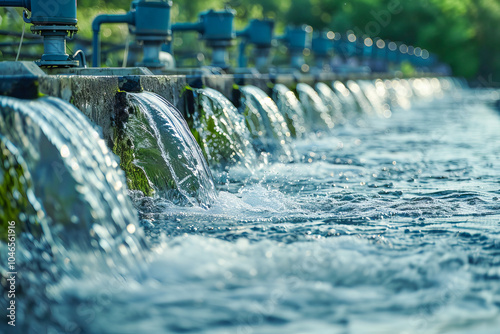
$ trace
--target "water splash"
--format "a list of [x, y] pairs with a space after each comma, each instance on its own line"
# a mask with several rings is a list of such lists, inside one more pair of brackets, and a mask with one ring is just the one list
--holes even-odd
[[305, 122], [305, 113], [301, 104], [294, 93], [283, 84], [276, 84], [273, 89], [273, 99], [285, 119], [291, 134], [293, 138], [303, 138], [306, 134], [307, 130]]
[[247, 123], [251, 123], [253, 119], [258, 119], [262, 122], [251, 127], [254, 131], [252, 133], [253, 138], [261, 140], [267, 152], [274, 154], [276, 158], [281, 161], [292, 161], [295, 154], [291, 142], [291, 133], [283, 116], [274, 102], [267, 94], [257, 87], [248, 85], [240, 88], [242, 95], [242, 105], [246, 108], [241, 112], [247, 117]]
[[187, 116], [192, 124], [192, 130], [204, 153], [211, 167], [221, 169], [226, 166], [235, 164], [242, 165], [250, 169], [254, 165], [257, 158], [250, 141], [250, 134], [245, 124], [245, 120], [238, 112], [235, 106], [221, 93], [211, 88], [194, 89], [194, 96], [196, 100], [194, 113]]
[[[429, 106], [406, 113], [395, 113], [391, 119], [372, 119], [368, 127], [345, 126], [335, 137], [310, 143], [303, 153], [314, 153], [309, 163], [271, 164], [253, 174], [254, 180], [233, 193], [223, 193], [208, 211], [196, 206], [187, 208], [169, 203], [156, 206], [147, 214], [153, 229], [164, 236], [140, 279], [131, 268], [119, 278], [98, 272], [104, 267], [92, 267], [93, 275], [63, 279], [58, 285], [26, 287], [25, 293], [35, 296], [22, 320], [30, 327], [22, 332], [67, 332], [69, 327], [83, 333], [134, 332], [199, 332], [216, 333], [249, 329], [258, 332], [358, 332], [435, 332], [457, 330], [496, 333], [499, 309], [494, 296], [497, 289], [495, 266], [498, 249], [498, 187], [495, 168], [495, 145], [498, 141], [498, 115], [492, 110], [477, 107], [477, 117], [458, 120], [457, 113], [471, 114], [467, 111]], [[443, 146], [427, 150], [433, 131], [450, 137]], [[34, 272], [33, 282], [50, 275], [52, 266]], [[411, 153], [421, 151], [430, 154], [424, 164]], [[332, 147], [332, 140], [344, 142], [345, 150]], [[443, 163], [442, 154], [453, 155], [454, 162]], [[10, 159], [12, 165], [23, 165], [22, 161]], [[13, 147], [6, 139], [2, 147]], [[50, 304], [45, 301], [45, 295], [51, 295]], [[457, 124], [463, 131], [454, 131]]]
[[186, 122], [178, 110], [166, 100], [156, 94], [148, 92], [126, 94], [129, 100], [136, 108], [134, 113], [127, 122], [127, 127], [134, 144], [135, 164], [143, 168], [149, 179], [154, 185], [158, 194], [168, 198], [174, 198], [184, 204], [189, 203], [207, 207], [214, 201], [217, 195], [211, 173], [201, 151]]
[[320, 130], [332, 130], [335, 124], [331, 116], [331, 111], [327, 105], [323, 101], [316, 91], [312, 87], [308, 85], [303, 83], [299, 83], [296, 87], [297, 92], [300, 100], [306, 111], [306, 119], [309, 124], [309, 127], [315, 131]]
[[[133, 268], [140, 270], [144, 261], [146, 244], [142, 231], [137, 225], [138, 217], [126, 191], [124, 174], [118, 167], [117, 159], [108, 149], [98, 131], [79, 110], [64, 101], [54, 98], [44, 98], [33, 101], [20, 100], [8, 97], [0, 97], [0, 151], [1, 156], [0, 179], [3, 203], [0, 212], [2, 229], [8, 221], [14, 220], [18, 229], [16, 239], [16, 262], [17, 276], [16, 313], [20, 332], [38, 332], [39, 325], [63, 332], [65, 319], [59, 321], [57, 314], [51, 313], [52, 307], [64, 301], [49, 292], [51, 288], [74, 277], [96, 273], [96, 268], [102, 273], [118, 275]], [[3, 283], [9, 271], [6, 261], [0, 264], [0, 272]], [[7, 251], [6, 244], [0, 241], [0, 250], [3, 255]]]

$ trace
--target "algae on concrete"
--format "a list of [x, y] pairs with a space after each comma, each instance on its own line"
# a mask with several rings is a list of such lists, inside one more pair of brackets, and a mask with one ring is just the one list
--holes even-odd
[[219, 92], [209, 88], [204, 89], [186, 90], [187, 111], [187, 118], [190, 129], [201, 148], [210, 166], [216, 168], [222, 168], [227, 165], [238, 164], [249, 166], [255, 161], [255, 152], [251, 144], [251, 138], [243, 116], [239, 114], [235, 106], [224, 96]]
[[154, 189], [143, 168], [135, 164], [136, 159], [135, 154], [134, 138], [126, 131], [127, 123], [130, 119], [130, 116], [134, 114], [134, 107], [128, 105], [125, 93], [119, 92], [116, 96], [116, 103], [114, 116], [113, 129], [114, 134], [113, 139], [112, 151], [120, 158], [120, 167], [125, 173], [127, 181], [127, 186], [129, 190], [139, 190], [147, 196], [152, 196], [154, 193]]
[[25, 231], [28, 223], [30, 224], [30, 230], [33, 235], [37, 235], [40, 233], [38, 220], [39, 218], [35, 209], [29, 199], [34, 200], [32, 180], [28, 171], [28, 167], [22, 158], [17, 149], [8, 139], [0, 135], [0, 241], [7, 241], [9, 222], [14, 220], [16, 235]]

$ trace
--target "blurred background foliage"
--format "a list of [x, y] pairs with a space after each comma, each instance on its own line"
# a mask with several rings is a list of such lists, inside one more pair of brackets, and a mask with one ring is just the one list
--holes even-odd
[[[236, 29], [244, 28], [250, 18], [272, 18], [277, 21], [276, 34], [281, 34], [287, 23], [301, 24], [306, 22], [316, 30], [325, 29], [342, 32], [353, 30], [356, 34], [360, 34], [398, 41], [428, 49], [438, 55], [440, 60], [451, 65], [455, 75], [464, 76], [471, 79], [478, 78], [486, 84], [493, 84], [500, 79], [500, 9], [500, 0], [308, 0], [200, 0], [174, 1], [172, 11], [172, 22], [196, 21], [199, 13], [209, 8], [220, 9], [229, 6], [237, 10]], [[91, 39], [91, 21], [98, 13], [116, 13], [128, 11], [131, 1], [119, 0], [78, 0], [79, 36]], [[0, 9], [0, 29], [21, 31], [22, 21], [19, 15], [21, 11]], [[112, 42], [124, 42], [129, 30], [123, 25], [105, 25], [102, 32], [103, 39]], [[193, 34], [183, 34], [174, 43], [176, 50], [200, 50], [200, 44]]]

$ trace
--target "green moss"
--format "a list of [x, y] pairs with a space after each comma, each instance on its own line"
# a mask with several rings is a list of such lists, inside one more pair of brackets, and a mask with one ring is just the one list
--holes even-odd
[[37, 98], [42, 98], [47, 96], [47, 95], [41, 92], [40, 89], [40, 85], [38, 81], [34, 81], [34, 83], [33, 83], [36, 89], [37, 93]]
[[31, 179], [27, 170], [28, 168], [22, 160], [16, 159], [15, 155], [11, 152], [4, 141], [0, 141], [0, 241], [7, 241], [8, 233], [9, 221], [16, 221], [15, 229], [17, 235], [26, 230], [26, 224], [31, 221], [31, 232], [36, 236], [40, 234], [40, 227], [38, 221], [37, 213], [28, 199], [28, 193], [32, 187]]
[[141, 190], [145, 195], [150, 196], [154, 194], [154, 190], [144, 170], [134, 163], [135, 159], [134, 146], [133, 139], [126, 133], [125, 129], [131, 113], [134, 109], [127, 105], [126, 93], [118, 91], [116, 97], [117, 109], [113, 124], [113, 137], [112, 150], [120, 159], [120, 168], [124, 171], [126, 176], [128, 189], [133, 190]]
[[415, 69], [411, 63], [404, 61], [401, 65], [401, 72], [402, 72], [404, 77], [409, 78], [414, 77], [416, 72], [415, 73]]
[[113, 152], [120, 157], [120, 168], [124, 171], [126, 176], [128, 189], [133, 190], [141, 190], [145, 195], [150, 196], [154, 195], [154, 190], [150, 183], [144, 170], [134, 164], [135, 157], [134, 152], [134, 146], [132, 140], [122, 131], [118, 131], [115, 127], [114, 131], [115, 135], [114, 138]]
[[192, 86], [191, 88], [189, 85], [185, 85], [187, 86], [184, 86], [180, 92], [179, 97], [181, 97], [187, 92], [193, 92]]
[[197, 143], [201, 149], [202, 151], [202, 153], [205, 159], [206, 160], [208, 161], [207, 148], [198, 130], [193, 127], [190, 127], [190, 130], [194, 137]]
[[[234, 149], [231, 143], [231, 139], [228, 134], [228, 131], [222, 122], [222, 118], [218, 118], [215, 114], [207, 113], [200, 104], [199, 109], [200, 116], [200, 128], [203, 129], [203, 134], [198, 133], [197, 141], [201, 148], [206, 159], [213, 165], [219, 165], [228, 163], [230, 158], [235, 154]], [[212, 109], [216, 111], [216, 107], [212, 105]]]
[[[171, 168], [177, 168], [175, 164], [169, 165], [162, 154], [163, 148], [168, 152], [170, 143], [163, 143], [164, 147], [160, 143], [156, 133], [147, 116], [135, 105], [131, 105], [125, 93], [117, 93], [115, 111], [113, 121], [114, 137], [112, 145], [114, 153], [121, 157], [120, 166], [125, 173], [127, 178], [127, 184], [130, 189], [142, 191], [145, 195], [150, 196], [156, 193], [170, 198], [183, 197], [176, 191], [178, 188]], [[175, 173], [183, 173], [175, 169]]]

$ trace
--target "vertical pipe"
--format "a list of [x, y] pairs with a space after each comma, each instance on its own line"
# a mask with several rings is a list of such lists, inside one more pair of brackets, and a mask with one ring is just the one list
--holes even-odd
[[95, 67], [100, 67], [101, 45], [100, 40], [100, 36], [99, 31], [94, 31], [93, 36], [93, 47], [92, 62], [92, 66]]
[[239, 49], [238, 61], [238, 65], [240, 68], [244, 68], [247, 67], [247, 59], [245, 53], [247, 42], [244, 40], [240, 42]]
[[100, 26], [105, 23], [126, 23], [131, 25], [135, 25], [135, 19], [134, 12], [128, 12], [127, 14], [119, 15], [98, 15], [94, 20], [92, 24], [93, 34], [93, 67], [100, 67], [100, 57], [101, 53], [100, 49], [100, 38], [99, 34], [100, 30]]

